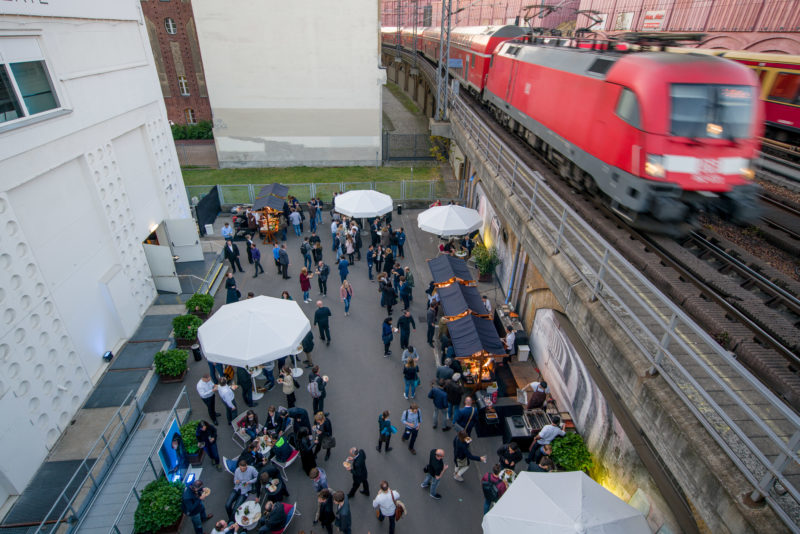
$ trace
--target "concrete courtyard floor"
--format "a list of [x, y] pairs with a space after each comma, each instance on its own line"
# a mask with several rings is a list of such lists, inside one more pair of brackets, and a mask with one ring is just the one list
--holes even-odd
[[[329, 348], [319, 341], [316, 327], [313, 359], [330, 378], [325, 408], [329, 412], [337, 445], [326, 463], [319, 454], [318, 464], [326, 470], [330, 488], [348, 491], [352, 482], [351, 475], [341, 466], [351, 446], [365, 449], [371, 494], [369, 498], [357, 493], [351, 502], [354, 534], [388, 531], [388, 525], [377, 521], [372, 506], [380, 481], [385, 480], [399, 492], [409, 514], [398, 523], [397, 532], [434, 533], [480, 533], [483, 499], [479, 480], [497, 460], [495, 452], [501, 444], [501, 438], [474, 438], [471, 449], [475, 454], [488, 456], [487, 464], [473, 463], [460, 484], [452, 478], [454, 430], [431, 429], [432, 402], [427, 396], [436, 366], [433, 350], [425, 342], [425, 290], [431, 278], [426, 262], [438, 253], [438, 237], [419, 231], [416, 224], [417, 210], [404, 210], [402, 215], [393, 215], [394, 228], [404, 227], [408, 238], [401, 264], [410, 266], [415, 278], [414, 299], [410, 308], [418, 327], [411, 335], [411, 343], [420, 353], [421, 385], [416, 395], [423, 417], [423, 424], [416, 444], [417, 456], [412, 455], [396, 434], [392, 441], [393, 450], [387, 454], [376, 452], [378, 433], [377, 419], [382, 410], [389, 409], [394, 426], [401, 428], [400, 416], [410, 401], [404, 400], [398, 336], [393, 342], [392, 356], [384, 359], [379, 327], [386, 314], [379, 304], [377, 285], [368, 280], [365, 258], [351, 266], [348, 278], [354, 289], [350, 316], [344, 316], [343, 304], [338, 296], [340, 281], [331, 250], [330, 215], [326, 212], [319, 233], [323, 243], [324, 259], [331, 267], [328, 296], [322, 299], [333, 315], [330, 321], [332, 342]], [[241, 243], [243, 272], [235, 275], [241, 292], [278, 297], [284, 289], [298, 302], [312, 322], [315, 304], [304, 304], [299, 286], [299, 271], [303, 265], [299, 249], [301, 240], [290, 229], [287, 244], [291, 260], [288, 281], [276, 274], [270, 246], [259, 243], [266, 274], [253, 278], [253, 267], [249, 265]], [[287, 470], [288, 488], [302, 515], [297, 518], [289, 532], [324, 533], [320, 525], [312, 525], [316, 502], [311, 482], [303, 473], [299, 460]], [[205, 458], [202, 480], [214, 492], [206, 501], [206, 508], [216, 516], [204, 526], [207, 532], [213, 528], [213, 521], [225, 516], [224, 503], [232, 487], [232, 477], [224, 472], [217, 472]], [[435, 502], [420, 485], [430, 449], [439, 447], [445, 450], [448, 469], [439, 488], [442, 499]], [[205, 361], [195, 363], [190, 357], [190, 371], [184, 383], [188, 390], [194, 419], [207, 419], [207, 411], [196, 393], [195, 384], [208, 369]], [[170, 409], [182, 385], [159, 384], [145, 408], [146, 412]], [[220, 455], [236, 458], [241, 452], [240, 446], [232, 440], [232, 429], [225, 424], [224, 410], [218, 398]], [[277, 386], [259, 401], [256, 411], [262, 421], [269, 405], [285, 405], [285, 397]], [[311, 411], [311, 399], [306, 389], [308, 370], [298, 381], [302, 387], [297, 393], [299, 406]], [[480, 290], [498, 303], [502, 295], [487, 285]], [[225, 303], [224, 287], [216, 296], [216, 308]], [[311, 298], [315, 301], [319, 298], [317, 284], [313, 278]], [[247, 407], [237, 390], [237, 403], [241, 411]], [[190, 523], [185, 521], [182, 532], [188, 534], [192, 532]], [[310, 235], [306, 222], [304, 236]], [[400, 317], [397, 306], [393, 318]]]

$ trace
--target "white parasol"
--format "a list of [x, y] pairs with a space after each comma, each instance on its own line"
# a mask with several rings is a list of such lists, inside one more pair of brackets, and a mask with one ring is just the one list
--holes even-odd
[[336, 211], [348, 216], [358, 218], [374, 217], [386, 214], [392, 210], [392, 198], [388, 195], [372, 190], [353, 190], [336, 196], [334, 202]]
[[468, 208], [456, 205], [448, 205], [446, 206], [438, 206], [430, 208], [420, 213], [417, 218], [418, 226], [421, 230], [441, 236], [445, 237], [454, 236], [459, 236], [471, 233], [481, 227], [483, 221], [478, 211]]

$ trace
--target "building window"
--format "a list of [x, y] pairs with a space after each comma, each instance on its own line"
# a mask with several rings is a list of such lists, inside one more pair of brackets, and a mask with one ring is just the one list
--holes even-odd
[[164, 21], [165, 27], [168, 34], [173, 35], [177, 33], [177, 26], [173, 18], [166, 18]]
[[0, 64], [0, 123], [38, 114], [59, 107], [58, 99], [52, 86], [44, 61], [25, 61]]
[[180, 94], [184, 96], [190, 96], [187, 79], [185, 76], [179, 76], [178, 79], [179, 84]]
[[197, 123], [194, 110], [192, 108], [189, 108], [185, 109], [185, 117], [187, 124], [195, 124]]

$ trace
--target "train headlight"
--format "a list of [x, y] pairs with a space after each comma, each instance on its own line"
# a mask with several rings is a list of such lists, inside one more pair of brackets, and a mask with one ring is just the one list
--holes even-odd
[[645, 173], [650, 176], [657, 178], [665, 178], [665, 169], [663, 163], [663, 156], [659, 155], [648, 154], [645, 165]]
[[755, 176], [755, 172], [754, 170], [752, 161], [748, 160], [744, 166], [740, 170], [740, 176], [748, 180], [753, 180]]

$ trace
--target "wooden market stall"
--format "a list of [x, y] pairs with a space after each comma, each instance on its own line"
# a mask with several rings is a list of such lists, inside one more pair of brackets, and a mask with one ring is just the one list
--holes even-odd
[[253, 210], [258, 213], [259, 232], [264, 238], [263, 243], [273, 243], [276, 235], [280, 228], [280, 217], [284, 212], [289, 189], [287, 186], [277, 183], [273, 183], [262, 188], [257, 196], [253, 206]]

